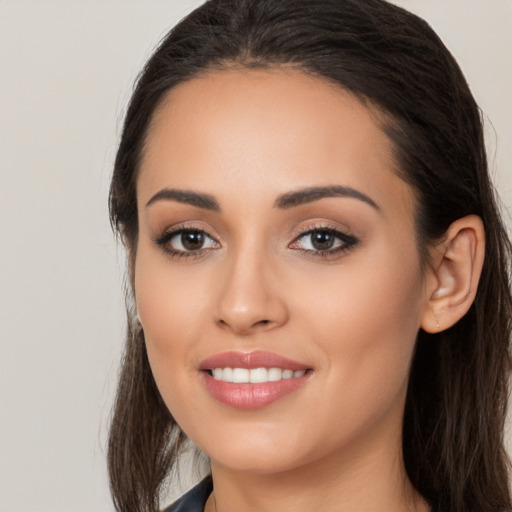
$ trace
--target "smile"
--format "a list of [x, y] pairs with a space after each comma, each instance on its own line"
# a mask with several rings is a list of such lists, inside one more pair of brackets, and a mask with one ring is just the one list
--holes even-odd
[[275, 367], [271, 368], [265, 368], [263, 367], [250, 369], [244, 368], [233, 368], [227, 367], [225, 368], [216, 368], [212, 370], [213, 379], [225, 382], [234, 383], [257, 383], [276, 382], [285, 379], [290, 379], [302, 377], [306, 373], [306, 369], [294, 371], [290, 369], [283, 369]]
[[312, 368], [300, 363], [273, 353], [262, 351], [244, 352], [230, 351], [212, 356], [201, 363], [199, 369], [205, 386], [210, 395], [217, 401], [237, 409], [254, 409], [263, 407], [297, 391], [307, 383], [314, 372]]

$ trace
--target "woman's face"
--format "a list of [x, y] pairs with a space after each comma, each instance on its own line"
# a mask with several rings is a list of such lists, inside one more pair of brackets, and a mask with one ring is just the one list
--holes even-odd
[[148, 137], [137, 185], [140, 233], [135, 258], [135, 289], [138, 311], [144, 330], [150, 364], [163, 399], [183, 431], [219, 466], [250, 472], [280, 472], [334, 457], [339, 461], [359, 460], [399, 452], [402, 416], [411, 357], [426, 301], [414, 227], [414, 201], [410, 187], [397, 177], [389, 141], [367, 108], [342, 89], [298, 72], [233, 70], [214, 72], [175, 87], [155, 115]]

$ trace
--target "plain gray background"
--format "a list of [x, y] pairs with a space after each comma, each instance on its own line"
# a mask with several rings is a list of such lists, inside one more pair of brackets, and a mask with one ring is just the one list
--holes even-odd
[[[122, 287], [124, 267], [123, 251], [115, 246], [108, 221], [107, 204], [108, 185], [122, 118], [135, 76], [163, 33], [201, 1], [186, 0], [0, 0], [0, 241], [0, 512], [113, 511], [108, 492], [104, 446], [124, 328]], [[396, 0], [399, 4], [428, 19], [460, 63], [485, 116], [492, 173], [505, 204], [512, 205], [512, 0]]]

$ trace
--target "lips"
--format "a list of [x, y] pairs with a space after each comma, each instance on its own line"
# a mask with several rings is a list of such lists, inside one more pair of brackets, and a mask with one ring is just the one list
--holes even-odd
[[296, 371], [309, 369], [308, 366], [292, 360], [270, 352], [263, 351], [243, 352], [230, 351], [215, 355], [203, 361], [199, 367], [202, 370], [212, 370], [215, 368], [223, 368], [227, 367], [252, 369], [261, 367], [266, 368], [276, 367]]
[[309, 379], [312, 373], [312, 369], [306, 365], [272, 353], [263, 351], [243, 352], [232, 351], [215, 355], [203, 361], [200, 365], [201, 375], [208, 391], [217, 400], [232, 407], [242, 409], [250, 409], [263, 407], [301, 388]]

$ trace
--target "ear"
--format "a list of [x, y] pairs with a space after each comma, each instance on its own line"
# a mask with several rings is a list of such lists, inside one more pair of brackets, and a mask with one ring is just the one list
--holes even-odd
[[485, 231], [480, 217], [473, 215], [469, 215], [452, 223], [442, 241], [431, 250], [432, 267], [428, 272], [426, 283], [426, 301], [421, 324], [422, 329], [430, 333], [440, 332], [452, 326], [466, 314], [475, 298], [484, 260], [485, 248]]

